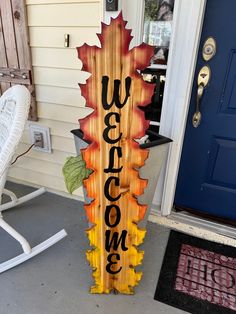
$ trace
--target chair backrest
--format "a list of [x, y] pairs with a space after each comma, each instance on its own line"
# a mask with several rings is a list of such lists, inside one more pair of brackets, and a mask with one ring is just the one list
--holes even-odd
[[11, 163], [12, 159], [23, 133], [25, 124], [28, 116], [30, 105], [30, 94], [28, 90], [25, 86], [15, 85], [7, 90], [0, 98], [0, 198], [5, 183], [6, 173]]

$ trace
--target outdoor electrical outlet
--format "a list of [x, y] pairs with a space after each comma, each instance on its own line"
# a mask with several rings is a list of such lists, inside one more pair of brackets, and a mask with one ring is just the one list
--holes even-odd
[[37, 132], [35, 132], [34, 135], [35, 143], [35, 147], [45, 148], [44, 147], [43, 133]]
[[29, 124], [29, 128], [30, 138], [31, 144], [34, 144], [33, 149], [39, 151], [50, 153], [51, 153], [51, 146], [50, 135], [50, 131], [48, 127], [41, 126], [37, 124]]

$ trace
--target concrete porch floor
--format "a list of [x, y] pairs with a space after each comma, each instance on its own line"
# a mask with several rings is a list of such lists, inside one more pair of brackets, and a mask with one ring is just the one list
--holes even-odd
[[[85, 251], [90, 247], [84, 230], [88, 228], [82, 202], [69, 199], [50, 193], [46, 193], [23, 205], [4, 212], [4, 218], [28, 239], [31, 246], [35, 246], [63, 228], [67, 231], [68, 236], [47, 250], [28, 261], [0, 275], [1, 276], [0, 285], [1, 296], [0, 301], [0, 314], [111, 314], [125, 313], [134, 314], [146, 313], [151, 314], [168, 314], [186, 313], [158, 302], [153, 299], [160, 269], [168, 237], [169, 230], [152, 223], [148, 223], [146, 240], [142, 248], [145, 252], [144, 260], [142, 265], [143, 277], [133, 296], [117, 295], [91, 295], [88, 290], [93, 283], [90, 267], [86, 260]], [[0, 263], [23, 252], [17, 242], [0, 229]], [[31, 192], [33, 188], [12, 183], [8, 183], [7, 187], [20, 196]]]

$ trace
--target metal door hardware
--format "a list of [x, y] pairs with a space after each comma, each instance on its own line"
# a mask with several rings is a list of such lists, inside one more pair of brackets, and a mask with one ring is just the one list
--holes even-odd
[[205, 42], [203, 47], [202, 56], [203, 54], [203, 59], [206, 61], [208, 61], [213, 58], [216, 53], [216, 42], [214, 38], [213, 37], [209, 37]]
[[200, 106], [202, 97], [204, 93], [204, 91], [206, 87], [207, 86], [211, 76], [211, 71], [209, 67], [207, 66], [203, 66], [199, 72], [198, 77], [198, 87], [197, 92], [196, 107], [195, 112], [192, 119], [192, 123], [195, 128], [196, 128], [200, 125], [202, 116], [200, 110]]

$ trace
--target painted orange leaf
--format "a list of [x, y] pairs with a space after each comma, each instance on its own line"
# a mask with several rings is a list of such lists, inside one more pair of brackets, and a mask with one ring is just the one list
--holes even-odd
[[[93, 108], [93, 114], [79, 122], [84, 133], [84, 138], [92, 143], [82, 152], [87, 167], [94, 170], [88, 179], [83, 181], [89, 197], [93, 199], [91, 203], [85, 206], [86, 213], [93, 226], [87, 231], [92, 249], [87, 252], [87, 257], [93, 269], [95, 284], [91, 289], [91, 293], [109, 293], [113, 290], [125, 294], [133, 294], [133, 288], [141, 278], [141, 273], [135, 271], [135, 267], [141, 263], [144, 253], [136, 248], [142, 243], [146, 232], [138, 227], [138, 222], [143, 219], [147, 207], [138, 203], [137, 196], [142, 195], [147, 184], [147, 180], [139, 178], [138, 168], [142, 167], [148, 155], [148, 150], [140, 149], [138, 144], [133, 139], [143, 137], [149, 122], [144, 120], [144, 113], [137, 107], [149, 104], [153, 93], [153, 86], [144, 82], [138, 71], [147, 67], [153, 54], [153, 47], [144, 44], [129, 50], [129, 45], [132, 38], [131, 31], [125, 28], [126, 24], [121, 13], [116, 19], [112, 19], [110, 25], [102, 24], [102, 33], [98, 35], [102, 47], [84, 45], [77, 48], [79, 57], [83, 63], [83, 70], [92, 73], [85, 85], [80, 85], [82, 93], [86, 100], [86, 106]], [[112, 105], [112, 100], [114, 96], [114, 87], [117, 84], [121, 106], [117, 106], [116, 100]], [[107, 186], [109, 198], [105, 196], [106, 181], [112, 178]], [[113, 139], [113, 143], [105, 140], [106, 136]], [[108, 213], [109, 224], [105, 222], [105, 217]], [[103, 170], [110, 168], [111, 172]], [[104, 110], [104, 103], [108, 105]], [[112, 147], [116, 147], [111, 154]], [[113, 156], [113, 162], [109, 159]], [[111, 235], [108, 240], [107, 235]], [[111, 171], [115, 169], [120, 171]]]

